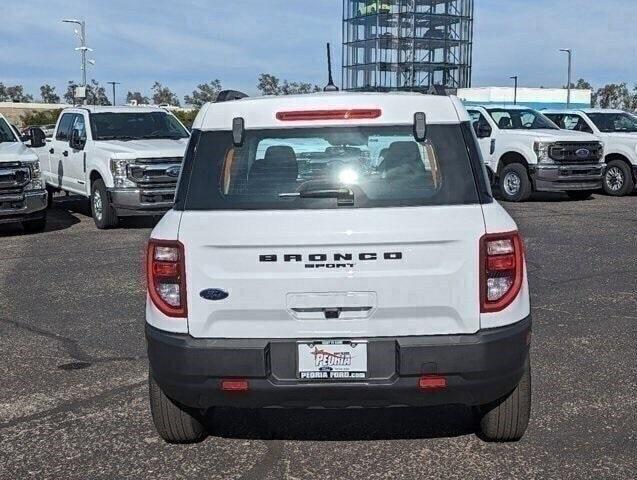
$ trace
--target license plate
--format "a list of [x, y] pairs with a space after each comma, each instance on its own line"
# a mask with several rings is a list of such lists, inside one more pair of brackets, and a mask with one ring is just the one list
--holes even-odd
[[367, 342], [351, 341], [321, 341], [309, 343], [298, 343], [298, 361], [299, 379], [304, 380], [327, 380], [350, 379], [365, 379], [367, 375]]

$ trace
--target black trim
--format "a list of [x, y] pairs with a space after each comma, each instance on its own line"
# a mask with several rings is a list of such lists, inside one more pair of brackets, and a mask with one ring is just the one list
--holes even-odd
[[201, 130], [197, 129], [191, 131], [190, 139], [185, 155], [179, 180], [177, 185], [173, 209], [180, 211], [184, 210], [195, 157], [198, 145], [201, 135]]
[[479, 146], [477, 137], [470, 121], [461, 123], [461, 129], [467, 149], [479, 199], [481, 204], [492, 204], [494, 200], [490, 184], [488, 181], [489, 177], [486, 169], [486, 165], [483, 160]]
[[[514, 389], [522, 375], [527, 356], [531, 321], [531, 316], [513, 325], [480, 331], [471, 335], [451, 335], [368, 339], [368, 378], [363, 381], [304, 382], [297, 378], [297, 339], [196, 339], [186, 334], [167, 333], [146, 324], [149, 364], [154, 377], [168, 396], [185, 405], [197, 408], [218, 406], [257, 407], [277, 406], [288, 407], [323, 406], [327, 407], [408, 405], [415, 406], [452, 404], [481, 405], [496, 400]], [[421, 392], [417, 387], [419, 376], [427, 374], [438, 374], [447, 376], [448, 389], [433, 393]], [[248, 378], [251, 390], [242, 394], [230, 394], [219, 390], [220, 378]]]

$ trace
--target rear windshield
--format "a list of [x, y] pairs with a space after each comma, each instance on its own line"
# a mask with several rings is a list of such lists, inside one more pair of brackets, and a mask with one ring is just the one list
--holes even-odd
[[460, 125], [429, 125], [426, 142], [415, 142], [412, 126], [395, 126], [248, 130], [242, 147], [234, 147], [231, 131], [201, 132], [197, 148], [189, 148], [178, 198], [188, 182], [184, 208], [190, 210], [262, 209], [267, 210], [393, 207], [403, 206], [465, 204], [480, 203], [466, 145]]

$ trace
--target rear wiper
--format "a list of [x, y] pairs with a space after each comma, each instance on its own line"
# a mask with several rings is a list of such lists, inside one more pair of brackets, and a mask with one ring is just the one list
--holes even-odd
[[338, 189], [320, 189], [312, 190], [310, 189], [299, 192], [281, 193], [277, 196], [281, 198], [336, 198], [338, 205], [354, 205], [354, 192], [348, 188], [340, 188]]

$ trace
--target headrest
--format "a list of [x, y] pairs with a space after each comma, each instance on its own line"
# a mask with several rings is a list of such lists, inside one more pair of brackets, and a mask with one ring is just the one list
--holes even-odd
[[391, 170], [399, 168], [408, 168], [416, 172], [424, 172], [424, 167], [420, 151], [420, 147], [415, 141], [398, 141], [391, 144], [385, 156], [383, 161], [379, 167], [380, 173], [385, 173]]
[[506, 129], [511, 127], [512, 123], [511, 124], [511, 119], [508, 117], [503, 117], [499, 120], [498, 125], [500, 129]]

